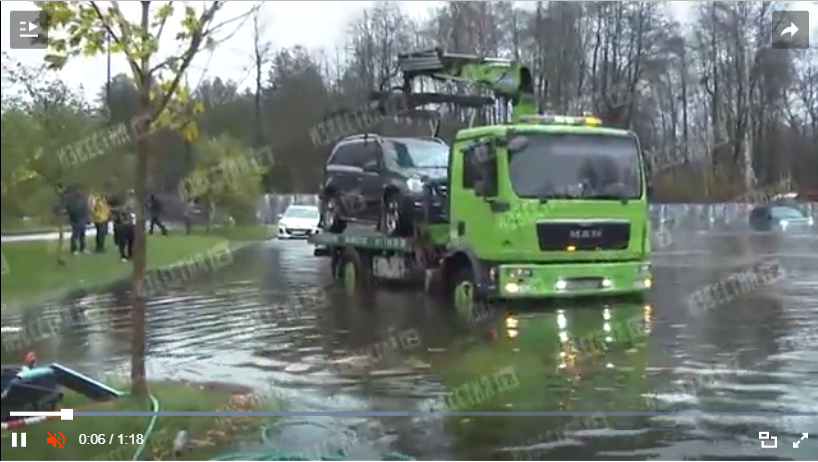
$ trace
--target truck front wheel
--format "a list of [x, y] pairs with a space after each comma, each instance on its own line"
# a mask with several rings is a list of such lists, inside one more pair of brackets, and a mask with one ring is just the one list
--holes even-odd
[[451, 302], [458, 314], [468, 318], [472, 316], [476, 305], [476, 285], [473, 271], [470, 265], [463, 265], [455, 270], [455, 274], [451, 281], [450, 292], [451, 290]]

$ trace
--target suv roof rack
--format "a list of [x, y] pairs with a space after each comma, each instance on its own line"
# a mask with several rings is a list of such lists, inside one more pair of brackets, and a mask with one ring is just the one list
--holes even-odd
[[[365, 133], [361, 134], [356, 134], [345, 137], [339, 141], [351, 141], [371, 138], [377, 140], [382, 140], [390, 137], [372, 133]], [[426, 140], [435, 142], [441, 144], [446, 144], [446, 141], [439, 137], [433, 136], [398, 136], [394, 138], [410, 138]]]
[[348, 141], [360, 139], [366, 139], [371, 138], [378, 139], [382, 138], [382, 136], [378, 134], [372, 133], [364, 133], [360, 134], [356, 134], [345, 137], [340, 141]]

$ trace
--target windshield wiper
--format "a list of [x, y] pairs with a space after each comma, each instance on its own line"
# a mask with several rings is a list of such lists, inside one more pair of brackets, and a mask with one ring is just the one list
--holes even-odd
[[582, 196], [583, 199], [590, 199], [611, 200], [619, 200], [622, 204], [627, 205], [630, 199], [627, 195], [623, 194], [591, 194]]
[[549, 194], [546, 196], [539, 198], [539, 202], [543, 204], [547, 203], [548, 201], [554, 199], [579, 199], [583, 197], [577, 194], [563, 193], [555, 193], [553, 194]]

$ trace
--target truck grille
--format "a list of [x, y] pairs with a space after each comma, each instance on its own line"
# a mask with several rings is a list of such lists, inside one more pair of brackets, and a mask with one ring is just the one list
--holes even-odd
[[563, 251], [572, 246], [576, 250], [622, 250], [627, 248], [630, 240], [630, 224], [626, 222], [612, 222], [601, 221], [597, 222], [583, 222], [537, 223], [537, 232], [540, 249], [544, 251]]

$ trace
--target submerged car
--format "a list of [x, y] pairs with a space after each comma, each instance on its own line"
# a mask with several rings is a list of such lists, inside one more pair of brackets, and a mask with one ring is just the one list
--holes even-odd
[[431, 138], [388, 137], [371, 134], [363, 134], [346, 138], [337, 144], [328, 158], [324, 173], [324, 181], [321, 189], [322, 209], [322, 228], [333, 233], [339, 233], [345, 229], [348, 222], [365, 222], [376, 223], [381, 231], [391, 236], [406, 236], [412, 233], [414, 220], [420, 215], [425, 213], [424, 190], [433, 185], [437, 189], [445, 189], [448, 165], [449, 146], [439, 139]]
[[318, 207], [310, 205], [290, 205], [279, 217], [277, 239], [300, 238], [306, 238], [311, 235], [318, 233], [319, 229], [320, 214]]
[[779, 203], [773, 203], [760, 206], [755, 208], [751, 211], [749, 220], [752, 228], [758, 231], [803, 231], [811, 229], [814, 225], [814, 219], [808, 215], [798, 207], [791, 205]]

